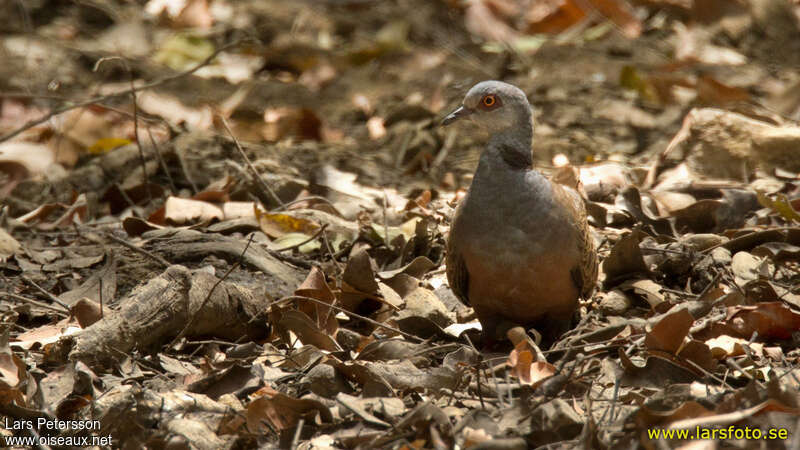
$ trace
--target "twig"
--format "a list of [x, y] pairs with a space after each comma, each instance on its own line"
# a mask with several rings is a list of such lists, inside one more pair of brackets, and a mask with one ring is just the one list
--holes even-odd
[[130, 80], [130, 95], [132, 100], [133, 106], [134, 139], [139, 153], [141, 166], [142, 170], [143, 184], [146, 188], [148, 196], [148, 202], [152, 202], [152, 194], [149, 188], [149, 182], [146, 165], [146, 160], [142, 146], [139, 137], [139, 125], [138, 127], [139, 115], [136, 93], [134, 75], [126, 59], [118, 56], [100, 58], [95, 64], [93, 70], [95, 73], [104, 62], [114, 60], [119, 60], [128, 72]]
[[306, 269], [310, 269], [314, 266], [310, 262], [304, 259], [275, 251], [268, 248], [264, 247], [269, 254], [279, 260], [293, 265], [297, 267]]
[[254, 179], [261, 189], [263, 198], [260, 198], [262, 202], [267, 199], [269, 204], [264, 206], [269, 208], [282, 205], [282, 202], [276, 194], [266, 183], [252, 164], [243, 149], [240, 143], [233, 133], [228, 125], [227, 120], [222, 115], [218, 115], [224, 128], [234, 142], [235, 146], [244, 160]]
[[63, 307], [66, 311], [70, 311], [70, 307], [55, 296], [40, 286], [32, 280], [23, 274], [21, 277], [22, 280], [33, 287], [53, 302]]
[[177, 194], [178, 191], [170, 172], [162, 155], [160, 149], [155, 140], [151, 131], [150, 127], [146, 127], [147, 132], [152, 146], [155, 152], [160, 165], [165, 174], [167, 178], [173, 195]]
[[0, 294], [4, 294], [9, 298], [22, 302], [27, 303], [38, 306], [45, 309], [51, 310], [57, 313], [66, 317], [69, 315], [60, 309], [44, 303], [15, 294], [8, 292], [0, 292]]
[[293, 450], [297, 448], [299, 440], [304, 424], [305, 419], [301, 417], [298, 422], [296, 426], [296, 429], [290, 447]]
[[112, 184], [115, 186], [122, 197], [132, 209], [133, 208], [137, 205], [136, 204], [125, 191], [125, 190], [119, 183], [115, 182]]
[[55, 109], [40, 118], [31, 120], [21, 127], [0, 137], [0, 143], [8, 140], [27, 130], [43, 123], [47, 121], [53, 117], [72, 110], [107, 101], [114, 98], [127, 96], [134, 92], [147, 90], [189, 75], [210, 63], [216, 56], [225, 51], [240, 44], [241, 41], [237, 41], [219, 48], [204, 60], [193, 67], [184, 71], [140, 86], [114, 93], [94, 98]]
[[138, 247], [132, 244], [109, 233], [108, 232], [107, 237], [113, 241], [122, 245], [130, 249], [131, 250], [146, 256], [152, 259], [164, 268], [168, 268], [171, 264], [166, 260], [160, 256], [152, 253], [144, 249]]
[[612, 401], [609, 414], [608, 423], [613, 423], [615, 416], [615, 410], [618, 399], [619, 390], [620, 386], [620, 377], [616, 377], [612, 397]]
[[332, 247], [326, 234], [323, 234], [322, 236], [325, 247], [332, 261], [336, 266], [340, 275], [344, 272], [344, 268], [343, 268], [341, 263], [336, 259]]
[[315, 195], [311, 195], [307, 196], [304, 196], [283, 204], [273, 209], [269, 212], [275, 212], [287, 209], [290, 206], [307, 201], [311, 201], [316, 200], [325, 203], [335, 209], [335, 207], [332, 202], [328, 199], [324, 197]]
[[[689, 359], [685, 359], [685, 362], [692, 366], [696, 369], [703, 373], [710, 378], [716, 381], [726, 388], [732, 391], [736, 390], [732, 386], [727, 383], [726, 379], [721, 379], [712, 373], [693, 361]], [[726, 369], [726, 374], [728, 372]]]
[[481, 354], [474, 345], [466, 332], [464, 336], [472, 349], [478, 354], [479, 361], [474, 366], [476, 374], [476, 381], [477, 389], [476, 389], [481, 406], [482, 410], [487, 410], [486, 409], [482, 393], [480, 374], [480, 369], [484, 362]]
[[751, 381], [758, 385], [760, 388], [765, 389], [765, 385], [759, 380], [758, 380], [751, 374], [743, 368], [737, 362], [730, 358], [727, 358], [725, 361], [727, 365], [737, 370], [744, 376]]
[[103, 288], [103, 278], [102, 276], [98, 278], [99, 284], [98, 282], [99, 297], [100, 315], [101, 320], [104, 316], [104, 309]]
[[320, 229], [315, 232], [315, 234], [304, 240], [298, 243], [278, 249], [272, 250], [276, 252], [281, 252], [298, 248], [301, 246], [314, 240], [322, 234], [328, 226], [330, 224], [326, 223], [320, 227]]
[[183, 173], [184, 178], [188, 181], [192, 189], [192, 193], [196, 194], [200, 191], [192, 176], [189, 171], [187, 167], [187, 163], [181, 151], [176, 147], [175, 151], [175, 155], [178, 160], [180, 166]]

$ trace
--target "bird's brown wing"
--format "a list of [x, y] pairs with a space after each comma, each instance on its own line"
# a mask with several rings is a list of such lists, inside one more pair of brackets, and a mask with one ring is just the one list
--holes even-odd
[[577, 191], [553, 182], [554, 194], [561, 203], [566, 206], [571, 218], [570, 222], [576, 228], [577, 244], [581, 257], [580, 264], [572, 269], [571, 275], [580, 292], [580, 296], [585, 299], [590, 297], [594, 291], [598, 275], [598, 259], [593, 237], [589, 228], [586, 210], [583, 200]]
[[469, 274], [464, 259], [452, 244], [452, 239], [449, 239], [448, 242], [446, 258], [446, 272], [449, 285], [454, 294], [466, 305], [470, 305], [468, 297], [469, 281]]

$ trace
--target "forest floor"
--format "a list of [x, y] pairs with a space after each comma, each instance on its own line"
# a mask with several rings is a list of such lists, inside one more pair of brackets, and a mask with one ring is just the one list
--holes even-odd
[[[542, 448], [797, 448], [800, 444], [800, 55], [800, 3], [788, 0], [502, 0], [286, 1], [285, 0], [9, 1], [0, 5], [0, 408], [4, 446], [50, 448], [420, 448], [507, 449]], [[515, 334], [501, 348], [482, 349], [475, 313], [455, 297], [445, 279], [445, 245], [453, 209], [468, 187], [485, 139], [467, 126], [439, 126], [473, 84], [491, 78], [516, 84], [528, 95], [534, 110], [534, 166], [553, 179], [581, 190], [602, 264], [596, 291], [581, 303], [577, 325], [550, 348], [539, 349], [533, 334]], [[654, 435], [685, 429], [689, 435]]]

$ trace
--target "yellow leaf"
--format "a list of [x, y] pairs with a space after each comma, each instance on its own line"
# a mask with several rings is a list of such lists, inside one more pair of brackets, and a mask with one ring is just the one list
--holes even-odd
[[316, 223], [306, 219], [294, 217], [290, 215], [282, 213], [267, 213], [255, 207], [255, 215], [263, 232], [271, 238], [277, 238], [285, 235], [289, 233], [304, 233], [312, 236], [318, 230], [320, 226]]
[[209, 57], [214, 51], [214, 44], [206, 38], [184, 34], [177, 34], [167, 39], [154, 57], [155, 61], [165, 65], [175, 70], [184, 70], [191, 67]]
[[91, 154], [103, 154], [115, 149], [132, 143], [132, 141], [127, 139], [121, 138], [100, 138], [86, 150]]
[[791, 203], [785, 194], [777, 194], [774, 200], [770, 198], [762, 191], [757, 191], [758, 201], [763, 206], [769, 208], [777, 213], [785, 219], [791, 222], [800, 222], [800, 213], [794, 210]]
[[622, 87], [636, 91], [644, 100], [659, 104], [659, 98], [658, 93], [654, 85], [648, 80], [646, 76], [642, 76], [637, 70], [637, 69], [631, 66], [625, 66], [621, 69], [620, 76], [620, 84]]

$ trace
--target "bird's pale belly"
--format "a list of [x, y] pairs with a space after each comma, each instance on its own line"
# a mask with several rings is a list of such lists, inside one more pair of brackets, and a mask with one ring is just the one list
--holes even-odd
[[578, 290], [570, 272], [578, 263], [576, 254], [566, 249], [551, 249], [545, 252], [541, 246], [532, 245], [529, 235], [525, 246], [515, 245], [513, 233], [498, 233], [499, 239], [505, 238], [504, 245], [481, 247], [465, 244], [462, 253], [470, 278], [468, 297], [480, 319], [495, 317], [523, 324], [531, 323], [544, 318], [567, 320], [572, 316], [577, 304]]

